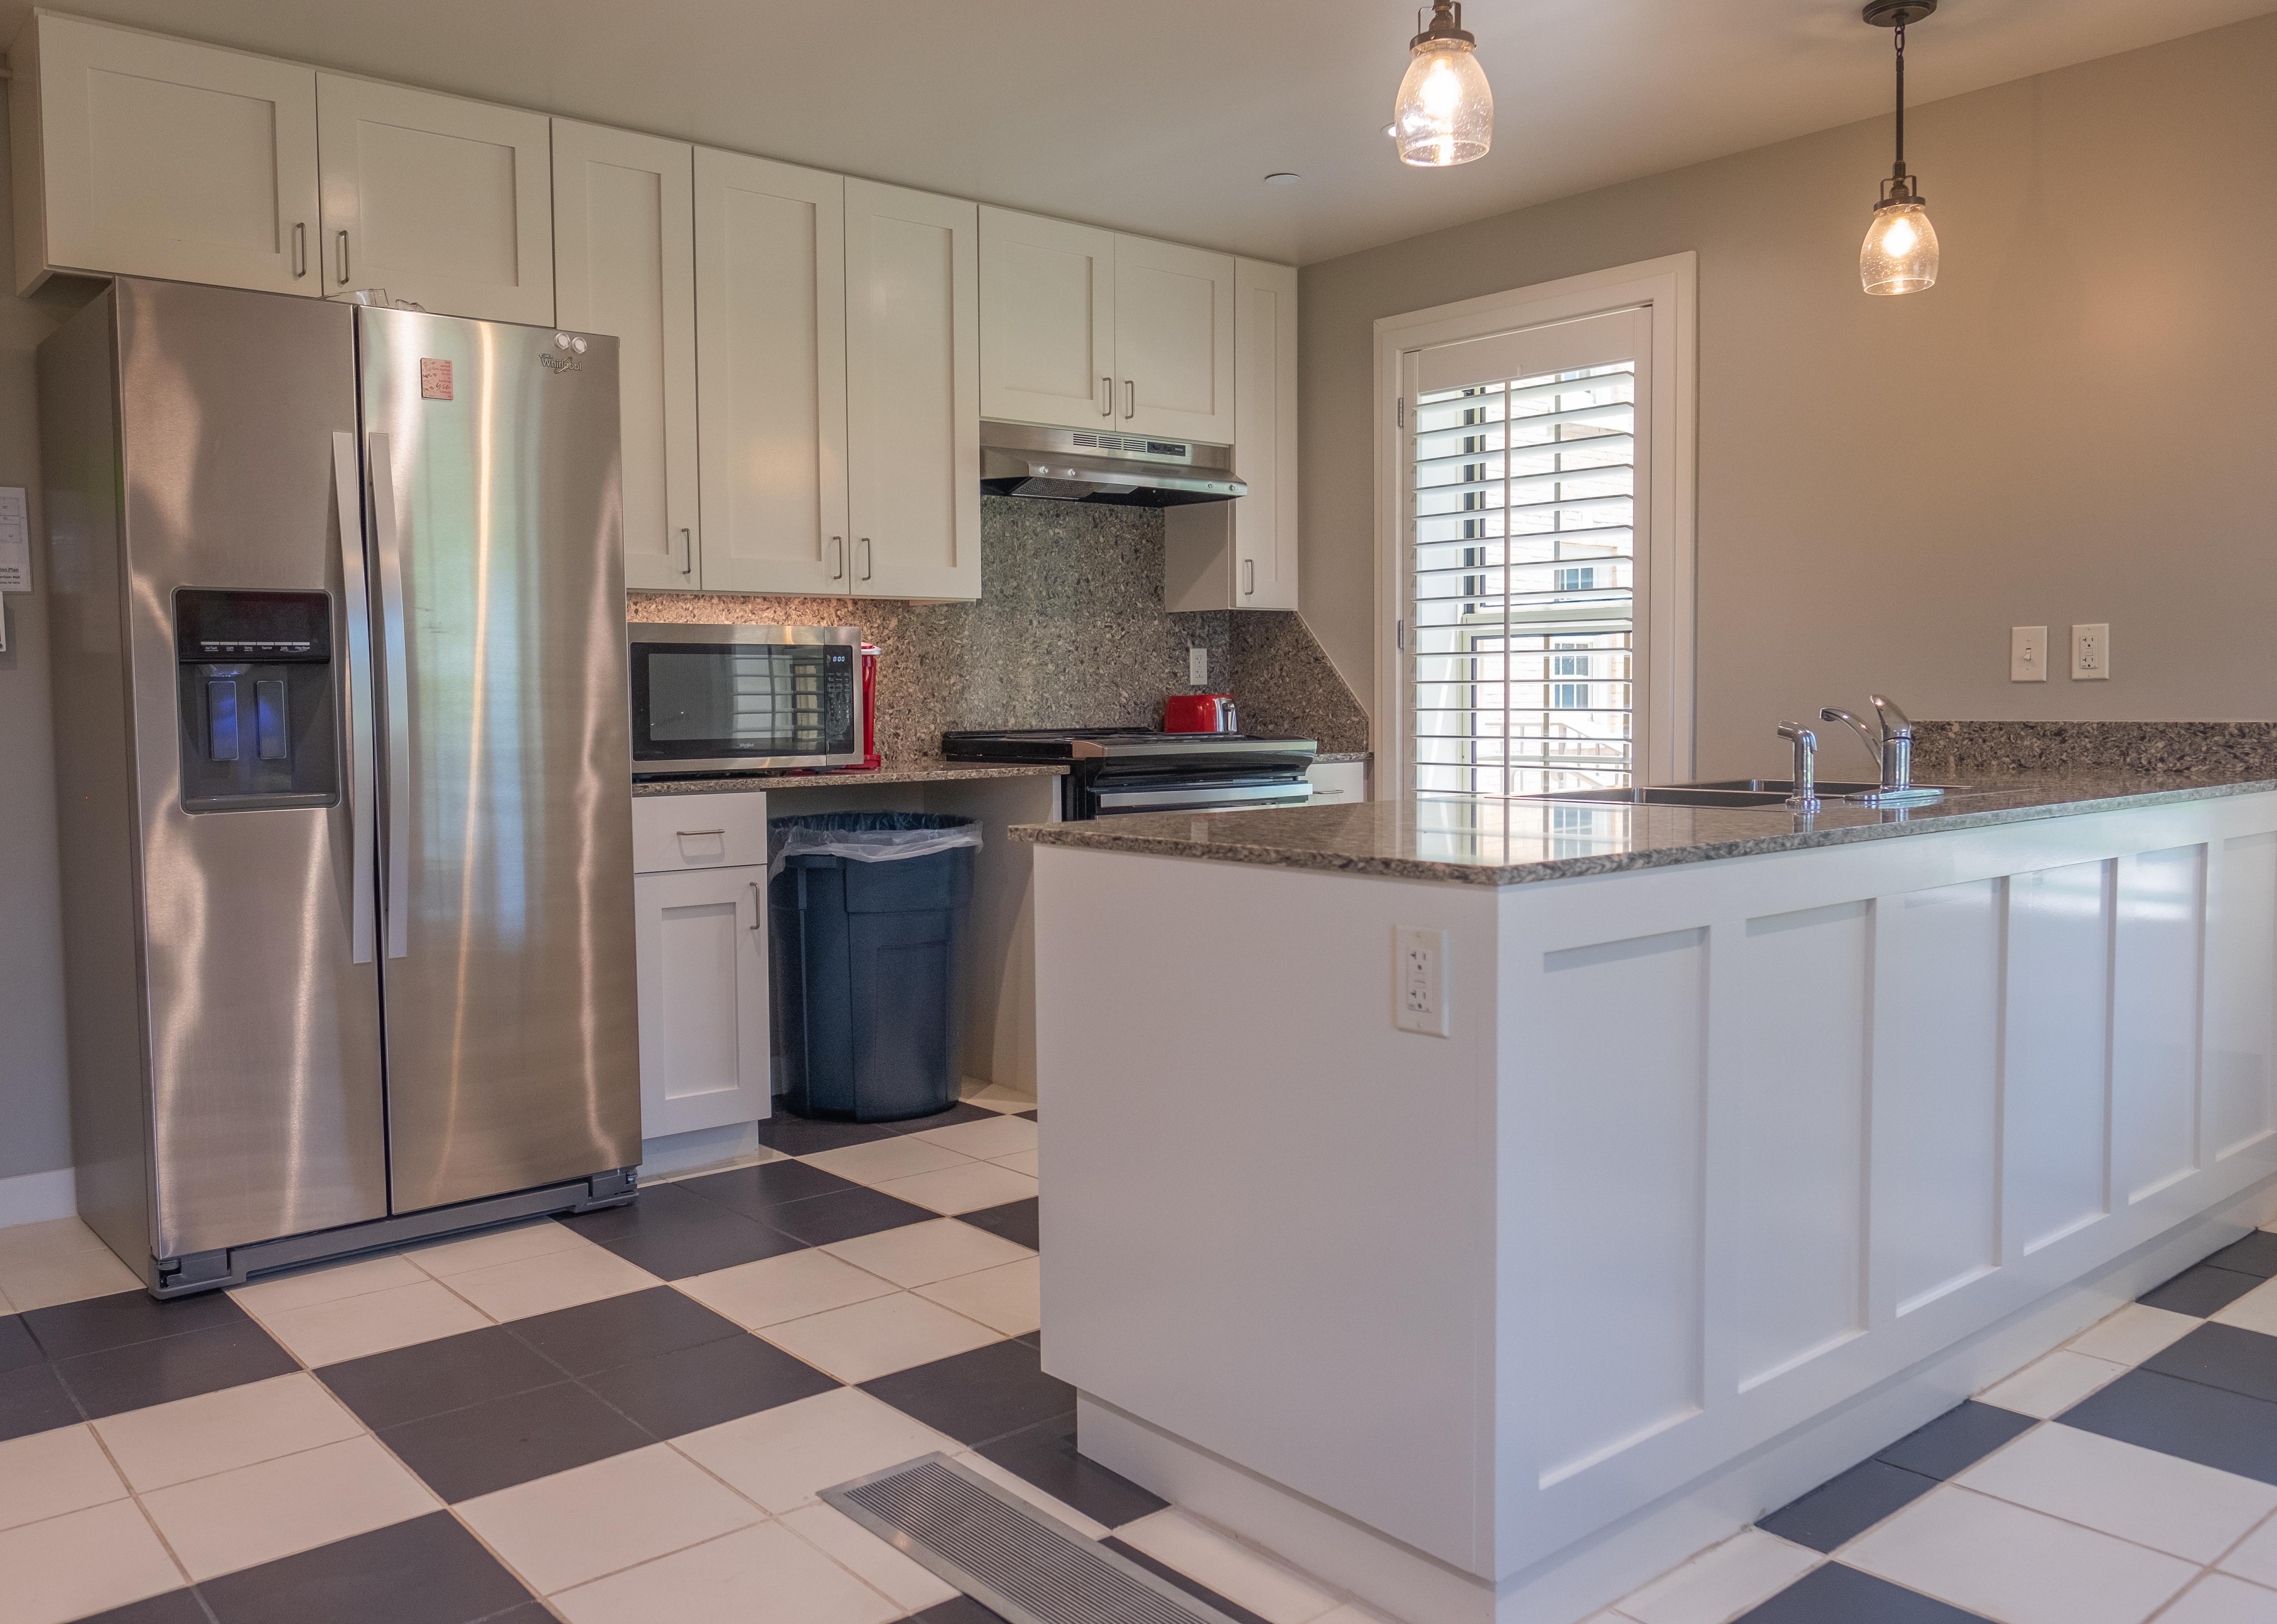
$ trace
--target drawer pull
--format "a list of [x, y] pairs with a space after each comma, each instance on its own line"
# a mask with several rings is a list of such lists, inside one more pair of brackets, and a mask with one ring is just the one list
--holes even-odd
[[713, 836], [724, 836], [727, 831], [723, 829], [709, 829], [694, 831], [676, 831], [678, 838], [697, 838]]

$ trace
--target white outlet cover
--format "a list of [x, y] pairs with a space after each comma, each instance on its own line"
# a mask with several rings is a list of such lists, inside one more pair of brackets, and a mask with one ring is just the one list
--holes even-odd
[[1443, 929], [1395, 928], [1394, 978], [1394, 1024], [1401, 1030], [1443, 1037], [1450, 1036], [1446, 989], [1447, 931]]
[[2106, 624], [2075, 624], [2071, 628], [2071, 677], [2075, 680], [2107, 680], [2111, 674], [2110, 627]]
[[1190, 645], [1189, 664], [1189, 681], [1196, 685], [1206, 685], [1209, 679], [1208, 667], [1209, 655], [1207, 647]]

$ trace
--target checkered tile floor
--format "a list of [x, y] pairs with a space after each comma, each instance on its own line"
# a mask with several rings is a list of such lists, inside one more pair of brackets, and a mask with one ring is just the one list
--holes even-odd
[[[646, 1188], [636, 1207], [515, 1227], [265, 1280], [235, 1292], [156, 1305], [74, 1219], [1, 1231], [0, 1400], [0, 1618], [11, 1624], [994, 1624], [993, 1617], [815, 1499], [820, 1487], [939, 1449], [1249, 1624], [1374, 1624], [1363, 1609], [1188, 1517], [1074, 1452], [1072, 1391], [1039, 1368], [1034, 1110], [991, 1090], [925, 1121], [871, 1127], [782, 1120], [767, 1126], [768, 1160]], [[2230, 1624], [2277, 1620], [2277, 1233], [2252, 1235], [1917, 1433], [1619, 1603], [1602, 1624]]]
[[1622, 1601], [1591, 1624], [2277, 1624], [2277, 1233], [2255, 1233], [2145, 1295], [2045, 1357]]

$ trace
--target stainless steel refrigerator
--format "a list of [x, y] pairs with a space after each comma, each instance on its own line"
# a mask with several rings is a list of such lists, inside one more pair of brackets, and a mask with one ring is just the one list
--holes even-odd
[[514, 1217], [628, 1200], [639, 1144], [616, 351], [613, 338], [271, 294], [121, 278], [39, 348], [74, 1151], [81, 1216], [163, 1297], [231, 1283], [270, 1269]]

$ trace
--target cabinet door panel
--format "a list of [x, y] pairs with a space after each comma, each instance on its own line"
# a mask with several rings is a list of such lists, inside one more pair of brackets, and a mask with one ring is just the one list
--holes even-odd
[[321, 269], [328, 293], [372, 287], [440, 314], [545, 325], [554, 321], [549, 121], [542, 115], [321, 72], [317, 83], [324, 186]]
[[644, 1139], [765, 1119], [771, 1110], [765, 915], [765, 869], [756, 867], [638, 876], [635, 882]]
[[1234, 438], [1235, 257], [1141, 238], [1118, 236], [1116, 245], [1116, 353], [1121, 378], [1116, 424], [1140, 433], [1176, 436], [1229, 445]]
[[1108, 231], [997, 209], [980, 209], [981, 303], [981, 413], [986, 419], [1088, 429], [1112, 426], [1116, 400], [1116, 238]]
[[843, 593], [849, 591], [847, 508], [845, 363], [844, 181], [840, 176], [699, 148], [695, 159], [699, 420], [704, 586], [708, 590]]
[[45, 194], [44, 252], [36, 229], [19, 244], [19, 285], [29, 286], [52, 268], [161, 277], [315, 296], [317, 216], [316, 74], [309, 68], [53, 16], [42, 16], [15, 53], [22, 113], [37, 116], [19, 120], [17, 138], [41, 158], [38, 188]]
[[980, 593], [977, 206], [968, 202], [851, 179], [846, 183], [847, 352], [850, 535], [855, 539], [855, 590], [872, 596], [977, 598]]
[[1245, 259], [1236, 262], [1236, 469], [1249, 486], [1249, 495], [1232, 503], [1236, 554], [1235, 606], [1295, 611], [1298, 606], [1297, 454], [1297, 270]]
[[552, 127], [558, 323], [564, 327], [618, 337], [622, 432], [625, 573], [628, 588], [694, 589], [699, 583], [692, 146], [561, 119]]

